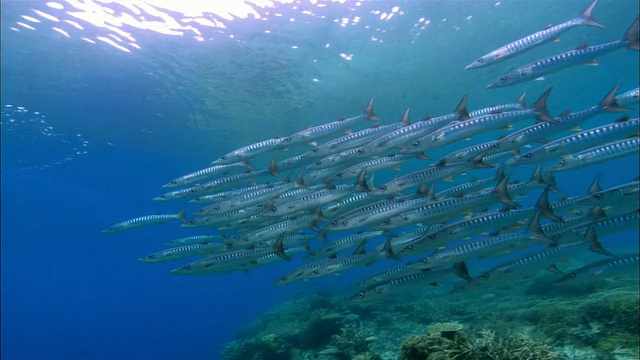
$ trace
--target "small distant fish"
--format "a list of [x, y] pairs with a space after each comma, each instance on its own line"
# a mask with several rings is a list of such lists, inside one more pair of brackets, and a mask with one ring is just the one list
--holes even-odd
[[493, 64], [507, 58], [531, 49], [536, 46], [555, 39], [560, 34], [576, 26], [584, 25], [588, 26], [605, 27], [593, 20], [592, 11], [598, 0], [594, 0], [579, 16], [575, 18], [555, 26], [549, 27], [494, 50], [478, 59], [465, 67], [465, 69], [477, 68]]
[[547, 74], [572, 66], [580, 64], [589, 63], [596, 64], [595, 59], [599, 56], [624, 47], [630, 50], [639, 50], [639, 35], [638, 20], [637, 18], [621, 39], [608, 43], [592, 46], [584, 45], [569, 51], [542, 59], [516, 69], [502, 76], [497, 80], [487, 86], [488, 89], [496, 88], [511, 85], [533, 79], [539, 78]]
[[187, 223], [184, 216], [184, 210], [181, 210], [178, 214], [172, 215], [149, 215], [127, 220], [111, 226], [101, 232], [104, 234], [115, 233], [127, 231], [134, 229], [152, 225], [156, 225], [163, 224], [170, 221], [174, 220], [178, 220], [185, 224]]

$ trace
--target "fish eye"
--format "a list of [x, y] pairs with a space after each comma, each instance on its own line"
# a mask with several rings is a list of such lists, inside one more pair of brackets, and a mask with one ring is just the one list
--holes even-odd
[[312, 273], [315, 275], [319, 274], [319, 270], [315, 269], [317, 270], [313, 270]]
[[225, 155], [221, 157], [222, 160], [226, 160], [227, 158], [227, 156]]
[[360, 148], [356, 150], [358, 154], [359, 153], [363, 153], [364, 151], [364, 149]]
[[336, 224], [337, 226], [337, 220], [336, 222], [335, 220], [331, 222], [331, 225], [335, 226]]
[[600, 193], [596, 193], [592, 195], [593, 198], [597, 200], [599, 200], [603, 198], [603, 195]]
[[565, 161], [563, 160], [561, 160], [557, 163], [562, 166], [565, 165]]
[[291, 141], [291, 137], [286, 137], [282, 140], [284, 141], [288, 141], [286, 142]]
[[427, 237], [429, 239], [434, 239], [435, 237], [435, 235], [433, 234], [428, 234]]
[[215, 205], [214, 210], [220, 210], [220, 206], [216, 206]]
[[562, 237], [558, 234], [555, 234], [552, 236], [551, 237], [552, 240], [557, 240], [561, 238]]
[[346, 220], [342, 221], [341, 225], [342, 224], [344, 226], [345, 226], [349, 223], [347, 222], [349, 221]]
[[155, 257], [155, 255], [149, 255], [148, 258], [150, 259], [154, 259]]
[[424, 258], [420, 261], [423, 263], [427, 263], [429, 261], [425, 258]]
[[191, 266], [192, 265], [186, 265], [181, 268], [184, 270], [190, 270]]
[[172, 184], [177, 184], [177, 181], [176, 180], [172, 180], [171, 183]]
[[386, 187], [388, 186], [384, 185], [380, 187], [379, 186], [378, 190], [384, 191], [388, 188]]
[[193, 219], [189, 221], [190, 224], [194, 224], [197, 222], [195, 221], [197, 220]]
[[193, 192], [192, 193], [197, 191], [197, 189], [195, 188], [191, 188], [190, 187], [189, 192]]
[[363, 298], [365, 295], [365, 293], [363, 292], [359, 292], [357, 296], [360, 298]]
[[282, 281], [286, 281], [288, 277], [287, 276], [283, 276], [279, 279]]
[[524, 158], [530, 158], [531, 156], [531, 154], [530, 153], [526, 153], [521, 156]]
[[387, 224], [386, 225], [390, 224], [390, 219], [385, 219], [384, 221], [383, 219], [383, 224]]
[[318, 161], [314, 164], [318, 165], [322, 165], [322, 161]]
[[486, 279], [490, 277], [490, 274], [489, 273], [486, 273], [482, 274], [482, 276], [485, 280]]
[[269, 210], [273, 213], [274, 213], [278, 210], [277, 209], [275, 206], [273, 207]]
[[500, 78], [501, 81], [506, 81], [507, 80], [507, 76], [503, 76], [501, 77]]
[[475, 61], [481, 63], [484, 62], [484, 59], [482, 58], [479, 58], [479, 59]]
[[316, 153], [319, 152], [319, 148], [317, 147], [312, 150], [312, 151]]
[[575, 274], [571, 274], [567, 277], [572, 280], [576, 278], [576, 275]]
[[498, 148], [499, 147], [499, 143], [495, 142], [497, 143], [494, 143], [490, 146], [493, 148]]
[[411, 146], [416, 147], [420, 145], [420, 142], [418, 141], [414, 141], [411, 145]]

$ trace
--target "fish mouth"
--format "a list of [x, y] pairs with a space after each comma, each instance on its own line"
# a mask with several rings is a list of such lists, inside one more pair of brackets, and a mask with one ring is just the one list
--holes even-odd
[[486, 88], [487, 89], [492, 89], [496, 87], [497, 87], [496, 83], [491, 83], [487, 85]]
[[475, 65], [475, 61], [474, 63], [472, 63], [466, 66], [465, 69], [471, 69], [476, 68], [479, 66]]

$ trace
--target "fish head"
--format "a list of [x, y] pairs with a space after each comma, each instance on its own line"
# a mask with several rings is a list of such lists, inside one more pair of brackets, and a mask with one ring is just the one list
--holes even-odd
[[520, 79], [519, 72], [515, 71], [513, 71], [501, 76], [500, 78], [486, 86], [487, 89], [491, 89], [510, 85], [517, 83]]
[[464, 68], [467, 69], [471, 69], [478, 68], [491, 64], [491, 63], [494, 58], [490, 53], [479, 58], [471, 63]]
[[180, 275], [187, 275], [191, 273], [191, 265], [188, 264], [181, 267], [174, 269], [170, 271], [171, 274]]

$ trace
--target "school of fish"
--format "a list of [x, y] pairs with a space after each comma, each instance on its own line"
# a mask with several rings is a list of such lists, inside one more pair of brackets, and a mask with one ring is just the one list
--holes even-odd
[[[628, 156], [639, 157], [639, 119], [623, 115], [638, 105], [639, 88], [620, 93], [621, 84], [612, 84], [612, 89], [590, 108], [552, 116], [546, 104], [554, 88], [549, 88], [530, 106], [526, 106], [524, 93], [515, 102], [468, 112], [466, 94], [451, 113], [411, 122], [408, 109], [398, 122], [383, 125], [374, 112], [372, 98], [361, 115], [310, 127], [289, 136], [273, 138], [239, 148], [214, 160], [210, 166], [180, 177], [163, 186], [169, 190], [153, 201], [185, 201], [199, 207], [186, 218], [184, 207], [177, 214], [149, 215], [127, 220], [107, 228], [103, 233], [116, 233], [151, 225], [179, 222], [181, 227], [210, 232], [215, 235], [195, 235], [166, 242], [164, 249], [137, 259], [145, 264], [181, 260], [188, 262], [170, 272], [179, 275], [207, 275], [245, 271], [277, 261], [289, 261], [300, 252], [306, 263], [273, 281], [275, 286], [339, 273], [385, 260], [391, 267], [358, 282], [350, 301], [373, 300], [399, 289], [439, 284], [444, 278], [460, 281], [451, 293], [475, 291], [524, 279], [546, 270], [559, 273], [554, 284], [592, 282], [597, 279], [638, 272], [638, 254], [613, 254], [600, 239], [615, 233], [639, 227], [639, 179], [602, 189], [599, 174], [583, 195], [550, 201], [549, 192], [560, 193], [566, 184], [557, 184], [553, 173], [578, 169]], [[638, 18], [619, 40], [595, 46], [587, 45], [514, 69], [486, 87], [491, 88], [505, 86], [540, 77], [575, 64], [593, 63], [597, 56], [621, 48], [638, 51]], [[574, 27], [583, 25], [602, 27], [592, 16], [596, 0], [578, 17], [530, 35], [494, 50], [467, 66], [468, 70], [490, 65], [544, 43]], [[602, 260], [563, 272], [555, 264], [584, 251], [598, 253]], [[491, 175], [448, 188], [445, 182], [460, 174], [482, 173], [484, 169], [495, 169]], [[584, 130], [579, 125], [604, 113], [621, 113], [619, 120]], [[504, 258], [503, 262], [489, 269], [466, 267], [471, 259]], [[512, 179], [514, 167], [538, 165], [528, 180]], [[538, 199], [533, 206], [521, 206], [516, 199], [527, 196]], [[429, 155], [443, 148], [452, 150], [434, 160]], [[267, 168], [254, 169], [257, 159], [270, 162]], [[403, 164], [420, 170], [400, 173]], [[476, 141], [479, 135], [495, 138], [488, 142]], [[285, 151], [299, 155], [281, 159]], [[388, 180], [374, 186], [374, 177]], [[518, 258], [509, 254], [524, 250]]]

